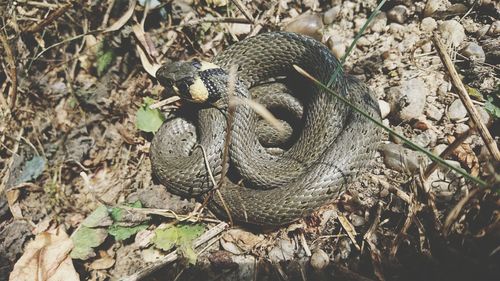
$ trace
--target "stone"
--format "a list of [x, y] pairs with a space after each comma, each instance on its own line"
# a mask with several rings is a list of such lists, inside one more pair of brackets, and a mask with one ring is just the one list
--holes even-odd
[[450, 5], [450, 3], [446, 0], [427, 0], [423, 12], [423, 16], [425, 17], [429, 17], [433, 15], [436, 12], [440, 10], [444, 10], [446, 7]]
[[482, 47], [476, 43], [474, 42], [469, 42], [461, 51], [462, 55], [472, 60], [479, 62], [485, 62], [485, 53]]
[[455, 47], [460, 45], [466, 37], [465, 31], [463, 27], [458, 21], [454, 20], [443, 21], [439, 26], [438, 29], [441, 34], [443, 40], [449, 44], [450, 44]]
[[284, 30], [289, 32], [293, 32], [309, 36], [314, 38], [318, 40], [321, 40], [322, 35], [320, 31], [324, 26], [321, 17], [316, 14], [304, 14], [299, 16], [285, 26]]
[[393, 88], [390, 91], [389, 96], [391, 107], [395, 109], [397, 113], [399, 118], [403, 121], [408, 121], [419, 118], [423, 113], [424, 108], [426, 101], [426, 97], [428, 90], [426, 85], [420, 78], [414, 78], [410, 80], [403, 81], [399, 87]]
[[333, 23], [335, 21], [340, 18], [340, 14], [341, 6], [339, 5], [331, 8], [323, 14], [323, 21], [325, 25], [329, 25]]
[[469, 131], [469, 126], [467, 124], [463, 123], [458, 123], [457, 125], [456, 123], [455, 129], [455, 133], [458, 134], [462, 134], [466, 132], [468, 129]]
[[294, 256], [294, 246], [292, 242], [287, 239], [283, 239], [278, 241], [277, 245], [270, 250], [268, 256], [270, 260], [274, 263], [278, 263], [282, 261], [292, 260]]
[[433, 31], [437, 28], [437, 22], [431, 17], [427, 17], [423, 19], [422, 20], [420, 26], [422, 30], [423, 31], [429, 33]]
[[480, 118], [483, 123], [487, 126], [489, 125], [492, 120], [492, 119], [489, 113], [481, 106], [476, 105], [475, 107], [478, 112]]
[[448, 115], [451, 121], [456, 121], [465, 118], [467, 115], [467, 111], [460, 99], [455, 99], [449, 107], [448, 110]]
[[327, 42], [328, 45], [333, 55], [339, 60], [345, 55], [347, 47], [342, 41], [338, 40], [336, 40], [332, 37], [330, 37]]
[[387, 25], [387, 16], [385, 12], [380, 12], [374, 19], [370, 25], [369, 29], [373, 31], [374, 32], [380, 33], [384, 31], [384, 30]]
[[500, 35], [500, 21], [498, 20], [491, 24], [491, 25], [487, 32], [488, 35], [492, 36], [496, 36]]
[[379, 105], [381, 113], [381, 115], [382, 119], [386, 118], [389, 114], [391, 109], [390, 106], [390, 104], [383, 100], [378, 100]]
[[327, 253], [321, 249], [316, 249], [318, 250], [314, 250], [312, 254], [310, 259], [310, 263], [313, 269], [317, 271], [321, 271], [327, 267], [330, 261], [329, 257]]
[[442, 110], [441, 110], [434, 105], [432, 104], [428, 104], [425, 111], [426, 116], [430, 119], [436, 121], [438, 121], [442, 119], [443, 114]]
[[404, 5], [396, 5], [396, 6], [391, 9], [391, 10], [387, 12], [387, 18], [393, 22], [396, 22], [401, 24], [405, 22], [407, 18], [408, 10]]
[[432, 146], [437, 140], [437, 136], [435, 132], [431, 130], [427, 130], [420, 134], [419, 134], [412, 138], [412, 141], [422, 147]]
[[421, 154], [417, 152], [403, 147], [403, 146], [392, 143], [385, 143], [387, 144], [382, 144], [380, 149], [384, 157], [384, 164], [389, 168], [397, 171], [413, 173], [418, 169], [419, 165], [419, 159]]

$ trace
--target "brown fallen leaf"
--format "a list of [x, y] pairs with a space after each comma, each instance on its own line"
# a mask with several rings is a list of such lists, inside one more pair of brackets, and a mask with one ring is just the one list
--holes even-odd
[[24, 253], [14, 266], [14, 268], [9, 277], [10, 281], [37, 280], [57, 281], [64, 280], [69, 281], [76, 280], [80, 280], [69, 255], [73, 247], [73, 243], [61, 226], [56, 229], [38, 234], [33, 241], [29, 242]]
[[[454, 154], [458, 161], [470, 168], [470, 174], [473, 176], [478, 176], [479, 172], [479, 161], [476, 155], [469, 144], [465, 143], [463, 143], [453, 151], [453, 156]], [[449, 143], [453, 142], [455, 138], [453, 136], [449, 136], [448, 139]]]

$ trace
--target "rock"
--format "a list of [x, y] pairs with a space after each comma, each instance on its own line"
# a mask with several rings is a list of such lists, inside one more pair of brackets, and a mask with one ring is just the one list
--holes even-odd
[[437, 121], [441, 120], [443, 114], [442, 110], [438, 109], [435, 105], [431, 104], [428, 104], [425, 111], [427, 117], [432, 120]]
[[316, 249], [318, 250], [314, 250], [310, 259], [310, 263], [313, 269], [317, 271], [320, 271], [327, 267], [330, 261], [328, 254], [326, 254], [326, 252], [321, 249]]
[[489, 125], [489, 124], [492, 120], [490, 115], [483, 107], [476, 105], [475, 107], [478, 112], [480, 118], [483, 123], [487, 126]]
[[397, 110], [398, 117], [403, 121], [409, 121], [413, 119], [416, 119], [422, 115], [426, 101], [426, 97], [428, 90], [426, 84], [422, 80], [418, 78], [414, 78], [414, 79], [403, 81], [399, 87], [391, 89], [389, 95], [390, 102], [392, 106], [391, 107]]
[[485, 52], [484, 52], [482, 47], [476, 43], [472, 42], [469, 42], [461, 51], [461, 53], [466, 57], [472, 60], [479, 62], [485, 62]]
[[492, 24], [490, 28], [488, 29], [487, 34], [492, 36], [496, 36], [500, 35], [500, 21], [498, 20], [493, 23]]
[[323, 16], [323, 21], [325, 25], [329, 25], [333, 23], [335, 20], [339, 19], [341, 7], [340, 5], [330, 8], [328, 11], [326, 11]]
[[464, 28], [463, 27], [460, 23], [455, 20], [449, 20], [443, 22], [439, 25], [438, 29], [444, 41], [453, 46], [459, 46], [466, 37]]
[[467, 114], [467, 111], [465, 107], [462, 103], [460, 99], [455, 99], [457, 100], [454, 100], [448, 109], [448, 115], [450, 119], [450, 120], [455, 121], [465, 118]]
[[437, 136], [435, 132], [431, 130], [427, 130], [422, 133], [412, 138], [412, 141], [422, 147], [433, 146], [437, 140]]
[[420, 26], [422, 30], [423, 31], [429, 33], [433, 31], [437, 28], [437, 23], [434, 19], [430, 17], [425, 17], [427, 18], [422, 19]]
[[429, 17], [431, 16], [440, 8], [442, 0], [428, 0], [427, 1], [424, 8], [423, 15], [425, 17]]
[[436, 145], [432, 150], [432, 153], [436, 154], [434, 155], [439, 155], [449, 146], [445, 144], [440, 144]]
[[282, 261], [292, 260], [294, 256], [294, 246], [292, 242], [287, 239], [283, 239], [278, 242], [278, 245], [277, 245], [270, 250], [268, 256], [270, 260], [274, 263], [278, 263]]
[[284, 29], [285, 31], [299, 33], [305, 35], [310, 36], [318, 40], [321, 40], [322, 35], [320, 30], [324, 27], [322, 19], [316, 14], [304, 14], [299, 16], [295, 19], [286, 25]]
[[366, 222], [365, 218], [359, 215], [352, 213], [350, 216], [350, 220], [353, 226], [358, 227], [364, 225]]
[[380, 12], [371, 23], [369, 28], [374, 32], [378, 32], [379, 33], [383, 32], [387, 24], [387, 16], [385, 12]]
[[347, 47], [342, 41], [333, 39], [333, 37], [330, 37], [327, 42], [328, 45], [331, 51], [334, 55], [336, 58], [340, 60], [345, 54]]
[[392, 21], [395, 22], [402, 24], [403, 23], [406, 21], [408, 12], [407, 8], [403, 5], [398, 5], [394, 7], [391, 10], [387, 12], [387, 18]]
[[419, 165], [419, 159], [420, 155], [418, 152], [408, 149], [396, 144], [392, 143], [382, 144], [380, 149], [384, 157], [384, 162], [387, 167], [397, 171], [404, 172], [408, 172], [413, 173], [418, 169]]
[[469, 131], [469, 126], [467, 124], [463, 123], [460, 123], [456, 124], [455, 128], [455, 132], [456, 134], [460, 134], [465, 133], [468, 129]]
[[379, 105], [381, 113], [381, 115], [382, 119], [386, 118], [389, 115], [390, 111], [390, 104], [383, 100], [378, 100]]

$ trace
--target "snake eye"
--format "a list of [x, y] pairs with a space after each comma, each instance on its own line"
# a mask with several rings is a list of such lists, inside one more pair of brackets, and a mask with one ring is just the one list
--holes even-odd
[[201, 69], [202, 65], [201, 61], [198, 59], [196, 58], [192, 60], [191, 63], [196, 69]]
[[188, 99], [192, 99], [192, 95], [190, 91], [190, 87], [193, 82], [189, 79], [184, 79], [182, 80], [177, 82], [175, 86], [176, 86], [178, 93], [181, 96]]

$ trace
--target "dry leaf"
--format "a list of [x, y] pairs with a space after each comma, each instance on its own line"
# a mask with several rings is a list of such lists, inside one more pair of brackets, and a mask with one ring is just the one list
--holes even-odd
[[136, 0], [131, 0], [131, 1], [127, 10], [124, 15], [110, 26], [103, 31], [106, 32], [110, 32], [115, 31], [119, 29], [125, 24], [127, 23], [130, 18], [133, 14], [136, 4]]
[[76, 272], [69, 254], [73, 246], [73, 242], [61, 227], [58, 229], [38, 234], [33, 241], [29, 242], [22, 256], [16, 263], [8, 279], [14, 281], [33, 280], [40, 280], [55, 281], [66, 280], [64, 281], [80, 280]]
[[97, 270], [101, 270], [110, 268], [114, 265], [115, 261], [113, 257], [109, 256], [106, 251], [99, 251], [101, 258], [98, 259], [93, 261], [90, 265], [89, 267], [92, 269]]

